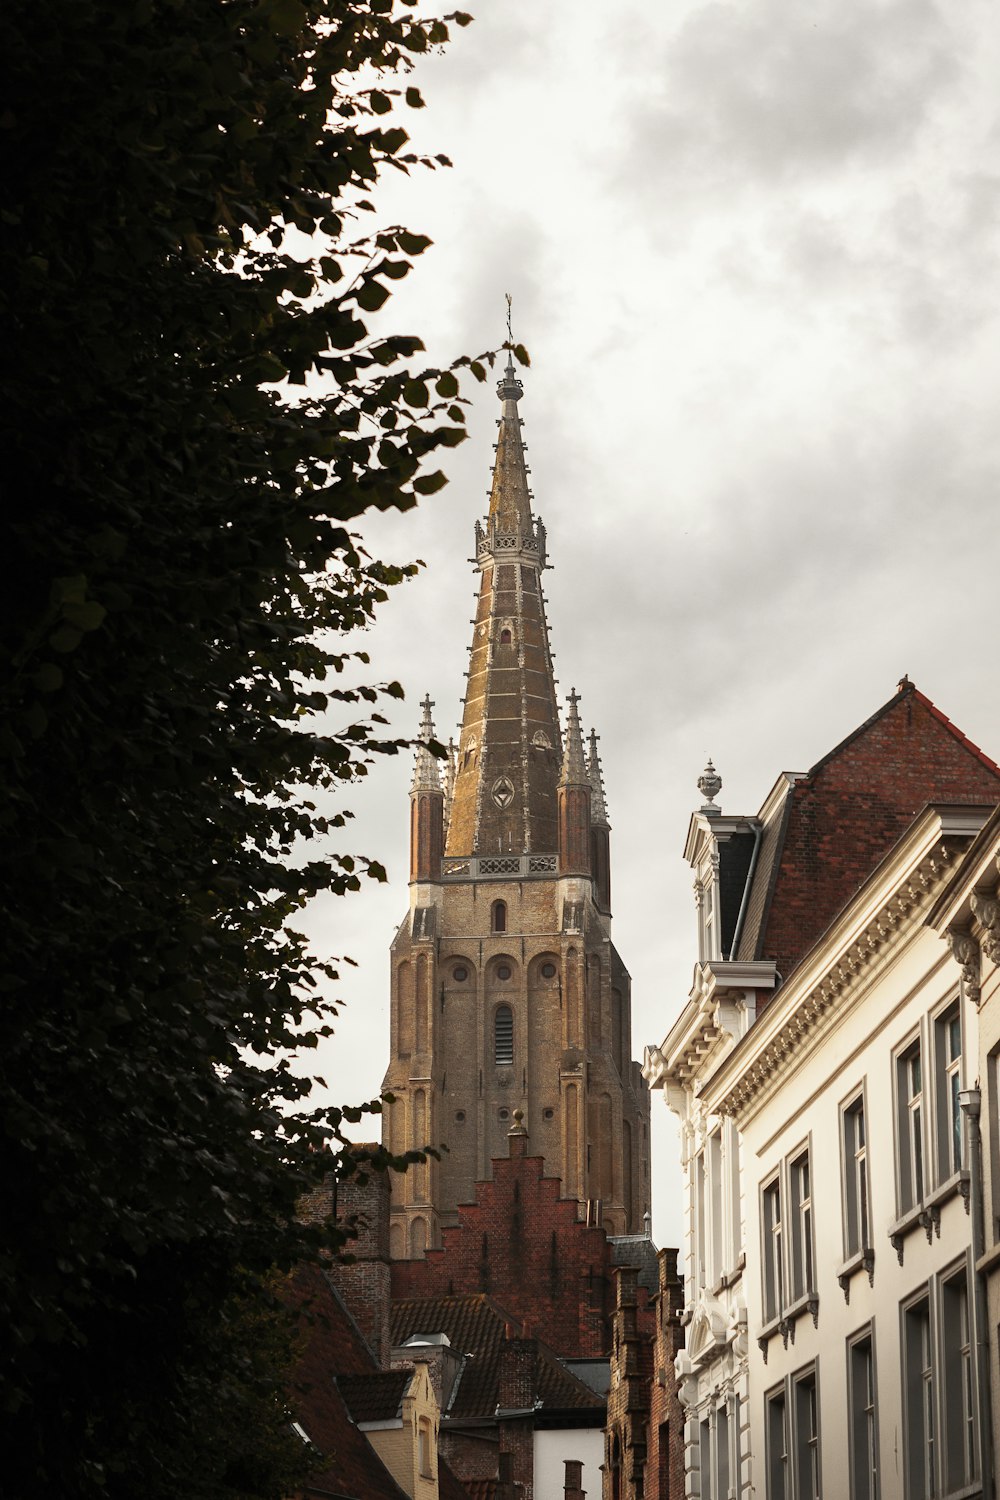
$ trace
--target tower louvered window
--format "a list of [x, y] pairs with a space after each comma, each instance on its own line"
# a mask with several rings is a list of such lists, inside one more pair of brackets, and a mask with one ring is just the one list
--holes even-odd
[[497, 1008], [494, 1025], [495, 1035], [495, 1062], [496, 1066], [513, 1065], [513, 1015], [510, 1007], [505, 1005]]

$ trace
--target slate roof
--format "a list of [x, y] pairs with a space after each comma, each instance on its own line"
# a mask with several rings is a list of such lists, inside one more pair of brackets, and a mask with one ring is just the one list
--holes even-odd
[[355, 1423], [391, 1420], [401, 1418], [403, 1398], [413, 1376], [410, 1370], [375, 1371], [369, 1374], [337, 1376], [337, 1386]]
[[651, 1296], [659, 1292], [659, 1270], [657, 1249], [648, 1235], [629, 1235], [625, 1236], [608, 1236], [613, 1265], [638, 1268], [638, 1284], [646, 1289]]
[[[415, 1333], [447, 1332], [454, 1352], [467, 1357], [447, 1413], [450, 1418], [492, 1418], [499, 1403], [499, 1383], [501, 1352], [507, 1329], [514, 1320], [485, 1294], [393, 1301], [392, 1342], [396, 1348]], [[604, 1401], [566, 1369], [554, 1352], [539, 1340], [536, 1373], [536, 1397], [549, 1410], [603, 1410]]]
[[785, 981], [928, 802], [995, 806], [1000, 800], [1000, 767], [970, 740], [914, 685], [904, 678], [896, 692], [879, 710], [818, 761], [806, 775], [793, 777], [763, 831], [738, 952], [740, 960], [772, 960]]

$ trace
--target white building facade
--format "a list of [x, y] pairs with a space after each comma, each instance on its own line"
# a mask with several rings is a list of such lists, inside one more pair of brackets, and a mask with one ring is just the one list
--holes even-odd
[[660, 1047], [646, 1048], [645, 1074], [680, 1120], [685, 1186], [684, 1250], [686, 1347], [675, 1362], [685, 1414], [685, 1500], [994, 1500], [992, 1456], [998, 1431], [1000, 1292], [1000, 811], [1000, 770], [904, 678], [894, 698], [808, 772], [783, 774], [755, 818], [725, 816], [714, 804], [721, 783], [710, 764], [699, 784], [707, 800], [691, 821], [685, 853], [694, 873], [699, 953], [689, 999]]

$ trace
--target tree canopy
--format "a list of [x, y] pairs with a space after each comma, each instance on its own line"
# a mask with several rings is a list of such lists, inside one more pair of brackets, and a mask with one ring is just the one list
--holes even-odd
[[422, 18], [391, 0], [13, 0], [0, 17], [0, 41], [9, 76], [0, 122], [4, 151], [3, 231], [5, 576], [0, 616], [3, 642], [2, 820], [6, 950], [0, 974], [4, 1189], [0, 1308], [4, 1329], [5, 1494], [279, 1495], [292, 1473], [277, 1389], [284, 1345], [258, 1292], [268, 1276], [316, 1247], [321, 1231], [295, 1223], [294, 1208], [344, 1124], [340, 1110], [314, 1110], [287, 1056], [328, 1030], [335, 976], [294, 932], [294, 913], [317, 891], [347, 892], [381, 867], [334, 846], [349, 814], [315, 802], [363, 774], [372, 756], [398, 748], [375, 710], [398, 686], [345, 687], [346, 633], [364, 622], [406, 570], [369, 559], [347, 526], [369, 506], [406, 508], [445, 483], [434, 459], [465, 436], [458, 367], [485, 378], [481, 360], [415, 370], [420, 342], [367, 327], [428, 240], [398, 227], [364, 232], [380, 173], [446, 163], [412, 153], [399, 117], [423, 104], [407, 65], [469, 17]]

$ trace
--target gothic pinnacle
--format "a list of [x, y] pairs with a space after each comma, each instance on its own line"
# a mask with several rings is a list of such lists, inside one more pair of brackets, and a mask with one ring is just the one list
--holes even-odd
[[581, 725], [577, 706], [580, 700], [574, 688], [569, 693], [562, 773], [560, 780], [560, 786], [586, 786], [591, 784], [584, 754]]
[[608, 824], [608, 818], [602, 769], [598, 749], [598, 736], [592, 728], [589, 735], [587, 765], [592, 791], [592, 823], [601, 826]]
[[414, 771], [410, 792], [425, 791], [442, 791], [441, 780], [437, 759], [427, 747], [430, 741], [435, 740], [435, 731], [431, 711], [434, 705], [428, 694], [421, 703], [422, 715], [415, 756]]

